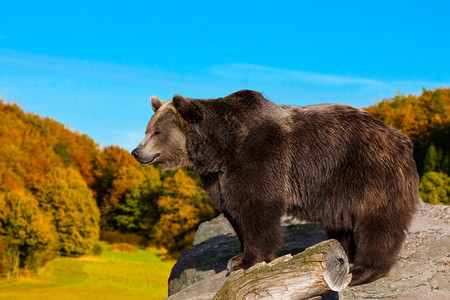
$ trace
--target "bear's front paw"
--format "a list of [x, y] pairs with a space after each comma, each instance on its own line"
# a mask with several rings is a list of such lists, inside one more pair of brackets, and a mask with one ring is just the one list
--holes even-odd
[[368, 283], [373, 281], [379, 278], [384, 276], [388, 273], [389, 269], [388, 267], [382, 268], [372, 268], [366, 267], [362, 265], [354, 265], [354, 266], [350, 268], [350, 272], [352, 275], [352, 279], [349, 285], [352, 286]]
[[243, 256], [244, 258], [244, 253], [241, 253], [231, 258], [228, 262], [227, 267], [227, 271], [228, 271], [227, 275], [234, 271], [238, 270], [243, 268], [242, 264]]

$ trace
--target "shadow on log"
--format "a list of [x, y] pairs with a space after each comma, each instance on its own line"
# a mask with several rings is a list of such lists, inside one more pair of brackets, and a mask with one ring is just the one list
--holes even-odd
[[343, 248], [337, 240], [328, 240], [307, 248], [304, 252], [291, 256], [290, 254], [280, 257], [269, 263], [260, 263], [255, 265], [247, 270], [241, 270], [231, 273], [226, 279], [224, 271], [195, 284], [167, 299], [212, 299], [216, 300], [235, 299], [305, 299], [326, 294], [332, 291], [340, 291], [348, 285], [351, 279], [349, 272], [349, 263]]

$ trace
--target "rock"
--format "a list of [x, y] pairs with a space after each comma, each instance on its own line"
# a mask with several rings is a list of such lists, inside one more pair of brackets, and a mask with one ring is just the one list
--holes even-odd
[[191, 285], [226, 269], [227, 262], [230, 258], [239, 253], [239, 243], [236, 236], [216, 236], [218, 237], [211, 238], [207, 241], [194, 247], [189, 249], [185, 249], [181, 252], [180, 256], [172, 270], [169, 279], [169, 295], [175, 294]]
[[[388, 276], [371, 283], [354, 287], [349, 287], [339, 293], [339, 299], [446, 299], [450, 293], [449, 273], [450, 269], [450, 207], [432, 205], [421, 203], [412, 223], [397, 261]], [[239, 242], [226, 219], [221, 216], [211, 221], [204, 223], [200, 226], [195, 238], [197, 244], [193, 248], [183, 250], [170, 275], [169, 284], [169, 299], [211, 299], [226, 280], [225, 273], [227, 260], [239, 252]], [[295, 254], [326, 239], [324, 231], [316, 225], [302, 223], [297, 220], [285, 219], [283, 223], [284, 245], [279, 252], [279, 256], [289, 253]], [[337, 299], [337, 294], [333, 294], [326, 299]]]
[[194, 238], [193, 245], [195, 246], [204, 242], [212, 238], [220, 236], [234, 236], [236, 235], [231, 225], [222, 214], [210, 221], [205, 222], [200, 225], [196, 233]]
[[239, 253], [239, 242], [232, 227], [223, 215], [221, 215], [210, 221], [202, 223], [199, 227], [194, 238], [194, 247], [182, 251], [177, 261], [171, 272], [169, 279], [169, 295], [174, 294], [208, 277], [225, 270], [228, 260], [235, 255]]

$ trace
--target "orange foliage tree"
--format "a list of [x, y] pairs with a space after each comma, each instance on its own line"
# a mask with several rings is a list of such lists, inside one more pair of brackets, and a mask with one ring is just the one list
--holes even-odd
[[414, 145], [414, 155], [420, 174], [422, 174], [426, 152], [432, 143], [439, 149], [444, 152], [444, 156], [449, 154], [450, 148], [450, 88], [441, 88], [433, 90], [426, 90], [425, 88], [420, 96], [408, 95], [409, 96], [399, 95], [392, 98], [385, 99], [379, 103], [364, 109], [386, 123], [398, 129], [410, 137]]

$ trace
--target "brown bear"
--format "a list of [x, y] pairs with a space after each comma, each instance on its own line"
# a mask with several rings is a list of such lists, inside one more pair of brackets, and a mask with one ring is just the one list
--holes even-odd
[[274, 104], [257, 92], [242, 90], [224, 98], [214, 99], [190, 99], [176, 94], [171, 101], [162, 101], [153, 95], [151, 102], [155, 114], [149, 121], [143, 141], [131, 153], [141, 164], [160, 164], [163, 170], [185, 167], [198, 173], [203, 187], [214, 203], [224, 214], [238, 235], [241, 253], [229, 260], [228, 271], [248, 268], [258, 262], [271, 260], [282, 241], [280, 218], [286, 213], [323, 225], [330, 237], [339, 240], [353, 265], [351, 286], [372, 281], [386, 274], [394, 262], [419, 199], [418, 188], [419, 178], [413, 158], [412, 144], [408, 137], [373, 117], [365, 111], [341, 104], [328, 104], [300, 107]]

